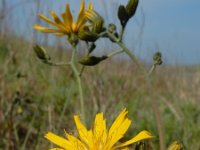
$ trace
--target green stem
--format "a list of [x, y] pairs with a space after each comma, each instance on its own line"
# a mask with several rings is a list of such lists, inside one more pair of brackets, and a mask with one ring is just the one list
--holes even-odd
[[[140, 69], [144, 74], [145, 75], [145, 79], [147, 83], [148, 88], [152, 89], [152, 81], [150, 79], [151, 74], [153, 73], [156, 68], [156, 65], [153, 65], [149, 72], [147, 73], [145, 69], [141, 63], [140, 65], [140, 63], [137, 59], [124, 44], [122, 40], [122, 37], [118, 38], [120, 39], [117, 38], [112, 34], [108, 32], [107, 31], [107, 36], [118, 44], [123, 50], [131, 59], [134, 63], [135, 62]], [[164, 133], [164, 132], [162, 128], [161, 123], [160, 110], [158, 106], [158, 104], [156, 100], [152, 101], [152, 108], [154, 112], [156, 120], [158, 130], [159, 134], [160, 148], [161, 150], [165, 150], [164, 135], [163, 137]], [[121, 35], [123, 35], [122, 32]]]
[[123, 50], [131, 59], [132, 61], [136, 63], [136, 65], [140, 68], [141, 72], [142, 70], [145, 74], [146, 72], [143, 66], [138, 60], [135, 56], [135, 55], [132, 54], [129, 49], [125, 46], [123, 42], [119, 41], [121, 40], [117, 38], [112, 34], [108, 32], [107, 33], [107, 34], [109, 37], [110, 38], [118, 44]]
[[51, 66], [63, 66], [70, 65], [70, 63], [61, 63], [63, 62], [59, 63], [54, 62], [50, 61], [49, 61], [45, 62], [45, 63]]
[[115, 55], [119, 54], [120, 53], [124, 52], [124, 50], [120, 49], [122, 50], [116, 50], [108, 54], [107, 53], [107, 57], [109, 57], [109, 58], [114, 56]]
[[76, 62], [75, 57], [76, 53], [76, 49], [74, 45], [73, 48], [71, 60], [70, 64], [74, 74], [77, 81], [79, 91], [80, 99], [81, 112], [82, 116], [83, 122], [85, 122], [85, 112], [84, 103], [83, 94], [82, 85], [80, 77], [80, 75], [77, 68], [75, 64]]
[[120, 35], [119, 40], [121, 43], [123, 41], [123, 37], [125, 29], [125, 27], [122, 27]]
[[152, 75], [156, 68], [156, 64], [153, 64], [153, 65], [147, 74], [147, 77], [150, 77]]

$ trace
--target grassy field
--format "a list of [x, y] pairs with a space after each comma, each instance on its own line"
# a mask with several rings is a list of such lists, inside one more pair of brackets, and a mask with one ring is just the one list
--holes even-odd
[[[113, 120], [124, 107], [127, 107], [132, 123], [131, 127], [126, 135], [125, 139], [127, 139], [144, 129], [149, 130], [156, 137], [152, 140], [148, 140], [148, 149], [159, 149], [159, 134], [163, 143], [166, 147], [172, 142], [177, 140], [183, 143], [185, 149], [192, 150], [200, 150], [200, 145], [199, 141], [200, 137], [200, 103], [199, 99], [200, 95], [200, 70], [199, 66], [173, 66], [161, 65], [151, 77], [151, 81], [149, 85], [143, 76], [129, 59], [125, 60], [121, 59], [109, 59], [94, 67], [87, 67], [83, 73], [82, 77], [84, 93], [84, 98], [86, 106], [86, 120], [88, 127], [91, 127], [94, 117], [97, 112], [103, 112], [109, 125]], [[63, 128], [70, 132], [75, 133], [75, 125], [73, 119], [74, 114], [80, 114], [80, 110], [78, 90], [76, 82], [71, 71], [67, 66], [63, 67], [52, 67], [42, 63], [36, 56], [32, 48], [33, 45], [20, 38], [5, 38], [0, 40], [0, 138], [0, 150], [18, 149], [21, 150], [27, 149], [32, 150], [46, 149], [51, 146], [50, 142], [42, 138], [47, 131], [52, 131], [64, 137]], [[71, 53], [61, 48], [51, 47], [50, 54], [56, 60], [63, 61], [68, 60]]]

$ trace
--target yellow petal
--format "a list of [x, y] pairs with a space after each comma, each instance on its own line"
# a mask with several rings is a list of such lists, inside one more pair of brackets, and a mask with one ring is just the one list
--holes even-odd
[[126, 110], [126, 108], [122, 110], [122, 111], [115, 120], [111, 127], [109, 131], [109, 135], [113, 135], [111, 134], [114, 133], [116, 130], [117, 129], [119, 128], [121, 124], [124, 120], [128, 112]]
[[[52, 25], [53, 25], [60, 29], [64, 32], [68, 31], [67, 30], [64, 26], [63, 24], [57, 16], [57, 20], [56, 18], [57, 22], [54, 22], [41, 14], [39, 14], [39, 17]], [[54, 14], [56, 16], [54, 12], [52, 11], [51, 10], [52, 16]]]
[[93, 5], [90, 1], [89, 6], [89, 8], [87, 9], [92, 10], [93, 9]]
[[42, 14], [38, 14], [39, 17], [49, 23], [55, 26], [56, 26], [56, 23], [51, 20], [43, 15]]
[[73, 17], [70, 10], [69, 4], [66, 4], [66, 9], [65, 13], [62, 14], [63, 19], [65, 24], [65, 26], [70, 27], [72, 26], [73, 21]]
[[66, 149], [60, 148], [52, 148], [49, 150], [64, 150]]
[[83, 13], [85, 8], [85, 4], [83, 0], [81, 3], [81, 5], [80, 9], [79, 14]]
[[100, 18], [101, 20], [101, 17], [97, 12], [92, 9], [93, 10], [88, 9], [90, 10], [85, 11], [85, 15], [86, 17], [89, 21], [94, 22]]
[[69, 134], [65, 131], [65, 133], [69, 141], [72, 145], [73, 149], [74, 150], [86, 149], [86, 146], [77, 138]]
[[77, 32], [78, 30], [81, 26], [82, 25], [84, 24], [86, 20], [85, 19], [85, 13], [84, 15], [85, 10], [84, 12], [85, 7], [85, 3], [82, 1], [79, 14], [78, 17], [76, 25], [76, 29], [75, 27], [74, 32]]
[[50, 13], [53, 18], [55, 22], [55, 23], [60, 24], [62, 24], [62, 22], [59, 17], [58, 17], [54, 11], [50, 11]]
[[110, 137], [108, 137], [110, 141], [109, 143], [109, 147], [111, 147], [119, 140], [123, 137], [125, 133], [128, 129], [131, 123], [131, 122], [127, 117], [127, 113], [129, 112], [125, 109], [122, 110], [122, 111], [116, 119], [112, 125], [109, 131], [109, 135], [108, 136]]
[[66, 35], [63, 33], [54, 33], [55, 36], [58, 36], [61, 37]]
[[152, 136], [150, 132], [146, 131], [141, 131], [141, 132], [131, 139], [125, 142], [114, 147], [113, 149], [118, 149], [116, 148], [124, 147], [137, 142], [141, 140], [152, 138], [155, 136]]
[[103, 113], [99, 113], [98, 115], [97, 113], [95, 120], [93, 130], [93, 134], [95, 139], [97, 140], [101, 139], [101, 141], [105, 142], [107, 138], [107, 137], [106, 122], [104, 118], [103, 117]]
[[77, 129], [81, 140], [84, 141], [87, 145], [89, 142], [88, 135], [88, 131], [85, 126], [81, 123], [79, 116], [75, 115], [74, 118], [76, 126]]
[[114, 134], [110, 135], [112, 136], [110, 143], [109, 147], [110, 146], [111, 147], [118, 141], [122, 138], [128, 129], [131, 123], [132, 122], [128, 119], [125, 119], [122, 124], [121, 124], [119, 128], [116, 128], [116, 131], [112, 133]]
[[57, 135], [51, 132], [48, 132], [45, 136], [46, 140], [47, 138], [48, 140], [62, 148], [67, 149], [71, 149], [72, 147], [71, 143], [67, 140], [61, 137], [60, 137]]
[[44, 27], [38, 25], [34, 25], [34, 28], [42, 32], [49, 33], [57, 33], [61, 32], [61, 30], [55, 29]]

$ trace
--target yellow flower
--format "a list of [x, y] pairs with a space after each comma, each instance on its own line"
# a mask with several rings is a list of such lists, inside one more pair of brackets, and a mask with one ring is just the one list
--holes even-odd
[[[66, 4], [66, 9], [64, 13], [62, 15], [62, 19], [59, 18], [54, 11], [50, 11], [50, 13], [53, 19], [53, 21], [49, 19], [41, 14], [39, 14], [39, 17], [47, 22], [52, 25], [56, 27], [57, 28], [49, 28], [38, 25], [34, 25], [34, 28], [42, 32], [47, 33], [52, 33], [57, 36], [62, 36], [66, 35], [70, 36], [72, 33], [77, 34], [80, 28], [84, 25], [85, 25], [86, 21], [87, 21], [85, 17], [85, 4], [83, 1], [81, 4], [80, 10], [77, 21], [75, 22], [73, 21], [73, 17], [70, 10], [69, 4]], [[90, 3], [89, 6], [88, 10], [94, 9], [93, 8], [92, 3]]]
[[106, 122], [104, 118], [103, 117], [103, 113], [99, 113], [97, 114], [95, 119], [93, 128], [91, 130], [87, 130], [85, 126], [81, 123], [79, 116], [75, 115], [74, 118], [75, 122], [78, 132], [79, 136], [78, 138], [71, 135], [66, 132], [65, 132], [67, 139], [60, 137], [53, 133], [49, 132], [45, 135], [45, 139], [46, 138], [55, 144], [59, 146], [59, 148], [54, 148], [51, 150], [113, 150], [120, 149], [120, 148], [128, 150], [127, 146], [132, 144], [141, 140], [148, 139], [154, 137], [147, 131], [143, 131], [141, 132], [131, 139], [123, 143], [116, 143], [123, 137], [125, 133], [128, 129], [131, 123], [131, 119], [130, 121], [127, 116], [128, 111], [124, 108], [122, 111], [115, 120], [109, 130], [106, 129]]

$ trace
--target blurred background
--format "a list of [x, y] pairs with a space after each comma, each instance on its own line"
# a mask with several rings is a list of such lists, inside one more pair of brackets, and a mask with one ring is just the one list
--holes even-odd
[[[94, 117], [97, 112], [104, 111], [109, 125], [113, 120], [123, 107], [127, 107], [133, 123], [126, 138], [128, 138], [140, 131], [144, 129], [151, 131], [156, 137], [155, 139], [146, 143], [149, 149], [159, 149], [161, 145], [168, 146], [172, 141], [177, 140], [181, 141], [186, 149], [200, 149], [200, 145], [199, 141], [200, 137], [200, 98], [200, 69], [199, 65], [200, 61], [200, 19], [199, 15], [200, 11], [200, 1], [196, 0], [170, 0], [166, 1], [162, 0], [140, 0], [136, 15], [129, 22], [125, 31], [125, 35], [124, 40], [126, 44], [145, 66], [148, 70], [153, 62], [152, 59], [154, 52], [161, 51], [163, 58], [163, 64], [157, 68], [155, 74], [151, 77], [152, 83], [151, 89], [147, 86], [145, 80], [136, 67], [125, 54], [121, 54], [94, 67], [88, 67], [83, 74], [84, 98], [87, 104], [87, 124], [91, 124]], [[79, 100], [77, 86], [70, 68], [64, 67], [51, 67], [42, 63], [35, 55], [33, 49], [33, 45], [37, 43], [47, 48], [49, 53], [53, 60], [60, 62], [64, 62], [68, 61], [71, 54], [70, 46], [66, 44], [66, 38], [58, 38], [49, 34], [44, 34], [33, 29], [34, 24], [50, 26], [38, 17], [39, 12], [50, 18], [49, 10], [54, 10], [59, 16], [65, 9], [65, 4], [70, 3], [71, 10], [76, 17], [78, 13], [81, 1], [65, 0], [50, 0], [46, 1], [36, 0], [1, 0], [0, 3], [0, 138], [0, 149], [4, 150], [29, 149], [47, 149], [51, 147], [50, 143], [42, 137], [48, 130], [64, 136], [63, 129], [74, 132], [73, 114], [80, 113], [79, 106]], [[104, 0], [99, 1], [93, 0], [94, 9], [100, 13], [104, 18], [106, 24], [115, 23], [120, 31], [120, 25], [117, 15], [117, 9], [120, 4], [126, 4], [128, 0], [112, 0], [108, 1]], [[107, 53], [116, 48], [116, 45], [107, 40], [101, 40], [97, 42], [96, 55], [101, 55]], [[79, 56], [84, 55], [86, 46], [82, 41], [79, 46]]]

